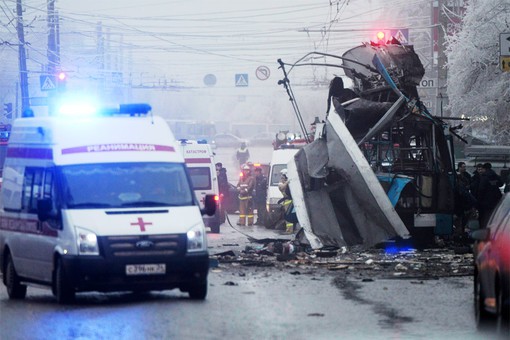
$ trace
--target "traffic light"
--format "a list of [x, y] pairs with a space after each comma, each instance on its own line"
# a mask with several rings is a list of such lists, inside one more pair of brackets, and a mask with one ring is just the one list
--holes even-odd
[[376, 31], [372, 38], [371, 45], [375, 46], [379, 46], [386, 45], [387, 41], [390, 36], [389, 32], [388, 32], [384, 30], [379, 30], [381, 31]]
[[4, 103], [4, 113], [5, 117], [9, 119], [12, 118], [13, 104], [11, 103]]
[[56, 86], [58, 91], [63, 91], [66, 89], [67, 75], [65, 72], [61, 71], [57, 73], [56, 78]]

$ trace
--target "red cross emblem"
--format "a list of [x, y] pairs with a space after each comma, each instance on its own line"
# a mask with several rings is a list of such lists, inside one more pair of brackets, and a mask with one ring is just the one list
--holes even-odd
[[152, 225], [152, 223], [150, 222], [144, 222], [142, 217], [141, 219], [140, 216], [135, 223], [130, 223], [130, 225], [137, 225], [139, 226], [141, 231], [143, 232], [146, 231], [145, 226], [148, 225]]

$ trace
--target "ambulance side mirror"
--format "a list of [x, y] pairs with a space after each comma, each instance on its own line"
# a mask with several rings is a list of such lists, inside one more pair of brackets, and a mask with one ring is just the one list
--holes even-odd
[[45, 198], [41, 199], [37, 199], [37, 209], [38, 219], [41, 221], [45, 221], [52, 217], [51, 213], [52, 211], [52, 200], [49, 198]]
[[211, 216], [215, 214], [217, 206], [217, 196], [215, 195], [206, 195], [204, 201], [204, 209], [201, 210], [202, 215], [206, 215]]

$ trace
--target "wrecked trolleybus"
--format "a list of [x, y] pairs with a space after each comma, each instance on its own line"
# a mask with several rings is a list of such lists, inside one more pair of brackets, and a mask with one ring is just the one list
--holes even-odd
[[[431, 244], [436, 236], [453, 234], [453, 223], [455, 176], [453, 138], [456, 133], [444, 120], [431, 114], [420, 100], [416, 88], [424, 74], [424, 68], [411, 45], [404, 46], [394, 40], [387, 44], [363, 44], [347, 51], [341, 56], [311, 52], [309, 58], [319, 55], [337, 62], [323, 65], [343, 68], [346, 76], [351, 79], [354, 85], [348, 100], [334, 94], [330, 96], [331, 110], [323, 120], [323, 127], [317, 128], [318, 134], [314, 141], [303, 148], [304, 155], [297, 154], [294, 160], [295, 166], [289, 166], [290, 185], [291, 191], [301, 193], [302, 200], [295, 203], [298, 216], [308, 239], [317, 239], [316, 246], [330, 245], [339, 246], [357, 244], [372, 245], [380, 241], [405, 234], [401, 227], [403, 223], [416, 245]], [[383, 198], [373, 181], [374, 175], [386, 194]], [[291, 67], [310, 65], [305, 57]], [[289, 87], [288, 74], [284, 69], [285, 77], [281, 83]], [[321, 214], [312, 215], [319, 206]], [[316, 192], [325, 191], [321, 196]], [[338, 225], [339, 230], [331, 225]], [[332, 216], [329, 220], [324, 216]]]

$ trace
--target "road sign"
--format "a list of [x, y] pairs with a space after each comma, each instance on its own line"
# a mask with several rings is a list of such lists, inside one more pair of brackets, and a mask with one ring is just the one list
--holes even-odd
[[510, 56], [500, 56], [500, 66], [502, 71], [505, 72], [510, 72]]
[[236, 74], [235, 77], [235, 86], [238, 87], [247, 87], [248, 85], [248, 74]]
[[260, 80], [266, 80], [268, 79], [270, 75], [270, 71], [268, 67], [266, 66], [259, 66], [256, 70], [256, 77]]
[[43, 91], [52, 91], [56, 89], [56, 80], [55, 76], [51, 75], [41, 75], [40, 78], [40, 90]]
[[214, 86], [216, 84], [217, 80], [216, 76], [213, 74], [208, 74], [204, 77], [203, 81], [206, 86]]
[[434, 88], [436, 87], [435, 83], [435, 79], [429, 78], [423, 78], [418, 85], [421, 88]]
[[391, 36], [398, 40], [401, 44], [405, 45], [409, 44], [409, 31], [406, 27], [406, 29], [398, 29], [390, 30], [390, 32]]
[[500, 33], [500, 56], [510, 56], [510, 33]]

